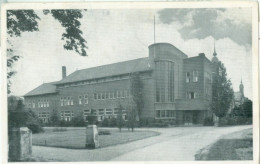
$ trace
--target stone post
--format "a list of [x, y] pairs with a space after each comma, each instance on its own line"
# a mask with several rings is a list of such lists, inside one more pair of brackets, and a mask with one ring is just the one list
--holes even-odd
[[32, 155], [32, 132], [26, 127], [23, 127], [19, 128], [15, 128], [11, 129], [11, 133], [9, 143], [9, 157], [11, 161], [22, 161], [28, 158]]
[[95, 125], [89, 125], [88, 127], [87, 125], [86, 132], [86, 143], [85, 147], [88, 148], [92, 148], [92, 149], [100, 147], [99, 146], [98, 131], [97, 126]]

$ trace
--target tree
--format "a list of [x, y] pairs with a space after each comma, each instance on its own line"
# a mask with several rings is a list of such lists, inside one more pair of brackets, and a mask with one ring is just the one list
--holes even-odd
[[50, 120], [50, 124], [53, 126], [59, 126], [60, 124], [60, 120], [61, 122], [60, 117], [58, 110], [54, 109], [51, 115]]
[[[40, 18], [35, 12], [34, 10], [7, 10], [7, 32], [8, 36], [7, 40], [8, 44], [7, 53], [7, 76], [8, 82], [7, 86], [8, 90], [8, 94], [10, 94], [11, 78], [17, 72], [12, 69], [14, 63], [19, 60], [20, 56], [14, 52], [14, 46], [12, 43], [11, 38], [18, 37], [22, 36], [22, 32], [30, 32], [39, 31], [38, 22]], [[79, 20], [83, 17], [82, 12], [84, 10], [71, 10], [43, 10], [44, 15], [51, 14], [54, 19], [58, 20], [61, 24], [61, 26], [65, 28], [65, 32], [62, 35], [61, 39], [65, 42], [63, 47], [67, 50], [72, 50], [82, 56], [87, 56], [86, 50], [87, 48], [86, 44], [86, 40], [82, 36], [83, 32], [80, 29], [81, 24]]]
[[87, 120], [89, 125], [92, 125], [96, 123], [97, 121], [97, 117], [94, 112], [94, 109], [91, 109], [90, 115], [87, 116], [86, 120]]
[[252, 118], [253, 114], [253, 112], [252, 108], [253, 110], [252, 105], [253, 105], [251, 99], [250, 101], [249, 99], [245, 101], [241, 106], [244, 112], [244, 116], [247, 118]]
[[132, 132], [133, 132], [136, 125], [137, 115], [137, 109], [136, 105], [133, 100], [129, 100], [129, 103], [127, 111], [127, 123], [128, 131], [131, 127]]
[[138, 121], [141, 113], [141, 111], [144, 105], [143, 98], [143, 84], [140, 78], [140, 77], [139, 73], [132, 73], [131, 78], [131, 93], [133, 101], [136, 104], [137, 116]]
[[218, 126], [221, 122], [221, 119], [227, 114], [228, 110], [231, 106], [231, 104], [233, 100], [233, 93], [232, 84], [230, 80], [228, 79], [227, 78], [226, 68], [225, 68], [224, 64], [219, 61], [214, 63], [213, 62], [215, 70], [213, 75], [212, 90], [212, 102], [211, 107], [213, 112], [219, 119], [219, 121], [217, 123]]
[[82, 113], [78, 115], [72, 119], [72, 125], [76, 127], [84, 127], [86, 125], [83, 115], [83, 111]]
[[9, 133], [12, 128], [27, 127], [34, 133], [37, 133], [43, 131], [43, 129], [41, 126], [40, 121], [38, 117], [33, 111], [26, 109], [21, 98], [13, 96], [9, 96], [11, 97], [8, 97], [8, 132], [9, 130]]
[[120, 133], [123, 126], [124, 121], [123, 118], [123, 108], [121, 104], [120, 104], [118, 109], [117, 122], [117, 128], [118, 126]]

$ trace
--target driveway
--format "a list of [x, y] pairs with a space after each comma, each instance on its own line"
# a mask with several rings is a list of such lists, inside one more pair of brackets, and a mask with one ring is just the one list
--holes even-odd
[[90, 150], [81, 150], [58, 148], [45, 147], [37, 146], [33, 146], [33, 156], [50, 160], [65, 161], [132, 161], [170, 161], [174, 160], [183, 161], [190, 161], [194, 160], [194, 156], [197, 151], [202, 148], [210, 144], [215, 142], [220, 136], [245, 129], [252, 128], [252, 126], [247, 126], [221, 127], [185, 127], [163, 128], [143, 128], [137, 130], [149, 130], [156, 131], [161, 133], [161, 135], [145, 139], [124, 144], [117, 145], [98, 149]]

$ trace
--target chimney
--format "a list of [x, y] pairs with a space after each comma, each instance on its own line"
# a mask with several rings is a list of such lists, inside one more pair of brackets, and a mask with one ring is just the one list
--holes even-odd
[[201, 57], [205, 57], [205, 54], [203, 53], [199, 53], [200, 58]]
[[66, 66], [62, 66], [62, 78], [63, 80], [66, 76]]

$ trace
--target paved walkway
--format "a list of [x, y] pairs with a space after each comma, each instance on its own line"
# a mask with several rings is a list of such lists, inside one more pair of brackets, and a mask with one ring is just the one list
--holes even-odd
[[251, 128], [253, 126], [237, 126], [235, 127], [185, 127], [165, 128], [161, 128], [139, 129], [142, 130], [150, 130], [157, 131], [161, 133], [161, 135], [145, 139], [124, 144], [117, 145], [109, 147], [92, 150], [81, 150], [58, 148], [45, 147], [37, 146], [33, 146], [33, 156], [42, 158], [50, 160], [65, 161], [106, 161], [110, 160], [115, 161], [159, 161], [182, 160], [189, 161], [194, 160], [194, 154], [200, 149], [210, 144], [215, 142], [220, 136], [245, 129]]

